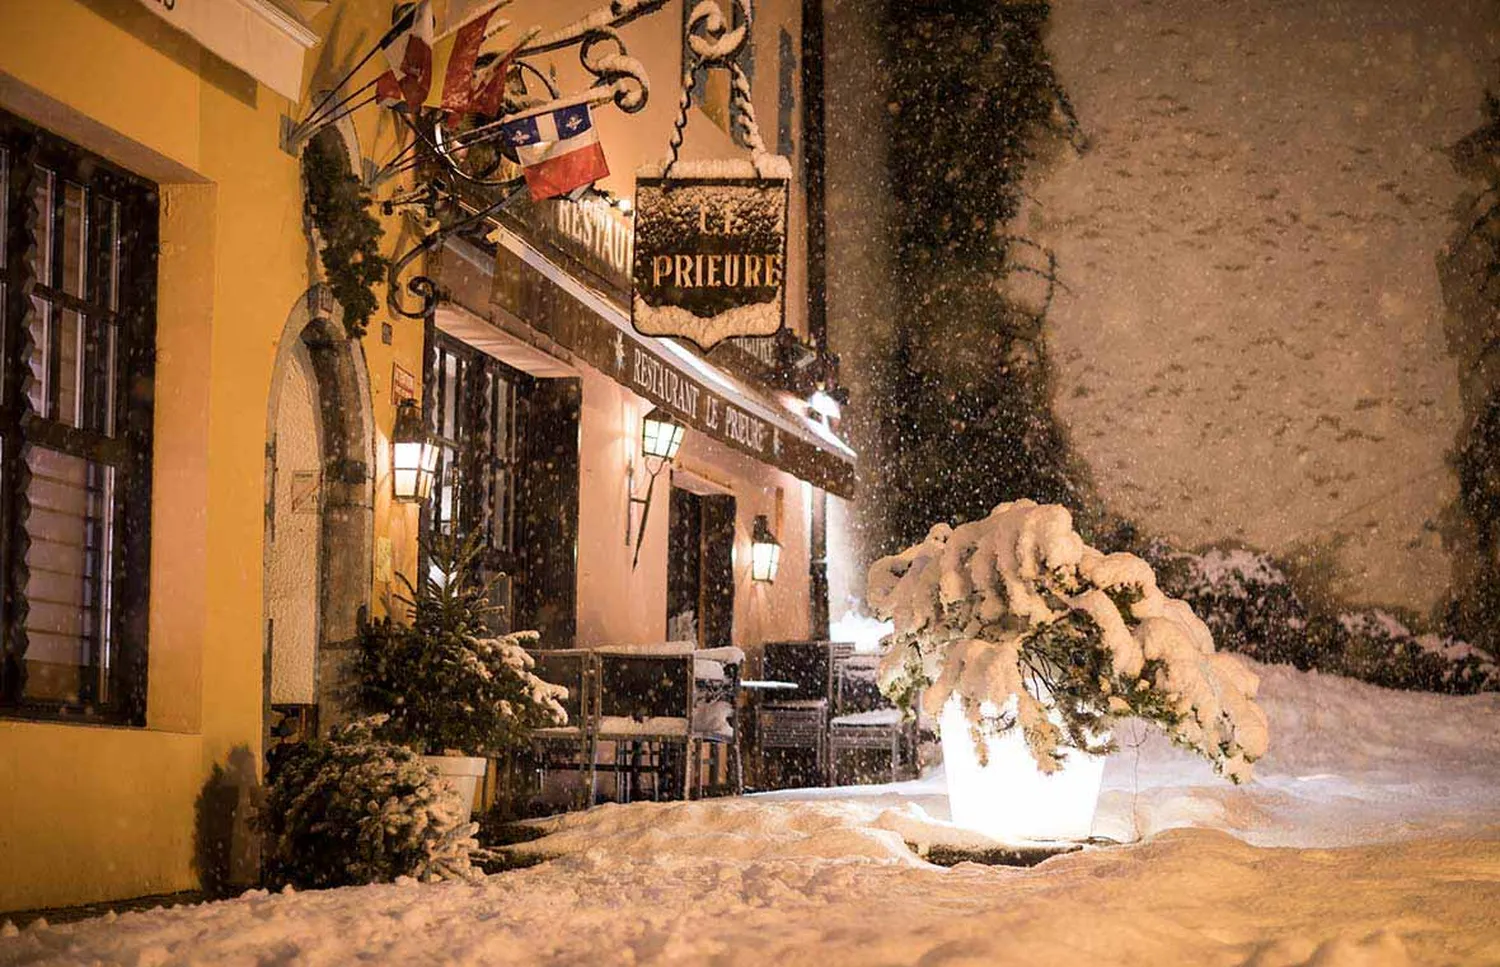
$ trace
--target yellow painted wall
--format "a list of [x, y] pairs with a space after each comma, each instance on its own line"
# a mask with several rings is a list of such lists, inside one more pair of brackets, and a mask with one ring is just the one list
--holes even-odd
[[[247, 751], [259, 767], [262, 734], [264, 489], [268, 400], [282, 331], [320, 270], [304, 235], [299, 164], [278, 146], [281, 115], [305, 113], [176, 32], [134, 0], [49, 0], [45, 3], [0, 3], [0, 105], [162, 185], [147, 728], [139, 729], [74, 726], [0, 719], [0, 910], [86, 902], [192, 888], [194, 803], [214, 770]], [[654, 638], [665, 631], [665, 478], [637, 580], [632, 584], [623, 539], [625, 437], [628, 407], [637, 415], [642, 401], [595, 372], [585, 388], [579, 616], [582, 641]], [[735, 634], [740, 642], [805, 635], [807, 615], [806, 508], [800, 483], [708, 440], [693, 438], [681, 460], [729, 483], [739, 497]], [[661, 157], [676, 109], [681, 4], [675, 3], [623, 31], [632, 53], [647, 61], [655, 87], [650, 109], [634, 118], [603, 108], [598, 121], [614, 173], [608, 187], [628, 195], [635, 165]], [[375, 429], [374, 537], [392, 539], [395, 572], [414, 572], [416, 526], [413, 508], [391, 504], [389, 468], [393, 365], [420, 375], [422, 326], [380, 311], [362, 343]], [[312, 22], [325, 42], [307, 56], [307, 91], [320, 91], [371, 45], [389, 23], [389, 0], [341, 0]], [[776, 18], [797, 22], [794, 0], [766, 0], [756, 32], [759, 62], [756, 101], [765, 137], [775, 147]], [[773, 514], [776, 487], [784, 492], [782, 578], [771, 588], [754, 585], [748, 579], [748, 534], [755, 513]], [[518, 0], [506, 15], [520, 24], [554, 24], [597, 7], [595, 0]], [[361, 154], [383, 162], [395, 152], [396, 132], [388, 113], [368, 108], [356, 117]], [[693, 119], [686, 157], [727, 156], [728, 139], [700, 114]], [[387, 252], [404, 251], [414, 238], [398, 218], [386, 218]], [[793, 202], [791, 265], [801, 263], [801, 193]], [[793, 272], [788, 306], [793, 326], [802, 328], [801, 277]], [[557, 58], [566, 87], [578, 87], [575, 53]], [[372, 586], [372, 604], [379, 615], [384, 586]], [[374, 61], [355, 80], [356, 85], [376, 76]], [[394, 327], [389, 346], [380, 337], [385, 321]]]
[[[304, 236], [299, 163], [278, 148], [281, 118], [292, 106], [161, 22], [135, 0], [50, 0], [45, 4], [0, 4], [0, 104], [162, 185], [162, 199], [147, 728], [143, 730], [0, 721], [0, 910], [91, 901], [193, 887], [194, 802], [215, 768], [243, 749], [259, 764], [262, 736], [264, 469], [269, 389], [283, 327], [320, 271]], [[364, 342], [376, 433], [376, 536], [395, 531], [398, 569], [412, 548], [409, 510], [389, 514], [386, 444], [394, 416], [390, 387], [393, 362], [420, 371], [421, 324], [397, 320], [391, 346], [381, 342], [382, 311]], [[388, 22], [389, 4], [359, 0], [325, 13], [316, 24], [339, 48], [308, 55], [310, 86], [329, 83], [356, 45], [371, 43]], [[360, 116], [359, 139], [365, 155], [394, 150], [390, 123], [370, 109]], [[399, 222], [389, 219], [387, 248], [402, 242]]]

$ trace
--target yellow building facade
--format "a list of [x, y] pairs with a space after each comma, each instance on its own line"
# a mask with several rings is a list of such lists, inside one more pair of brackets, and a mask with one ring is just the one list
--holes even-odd
[[[669, 528], [665, 497], [649, 519], [638, 550], [627, 538], [640, 485], [637, 472], [640, 418], [657, 401], [548, 337], [543, 321], [503, 305], [505, 254], [454, 242], [414, 265], [441, 280], [446, 290], [435, 326], [393, 315], [383, 303], [362, 340], [341, 339], [306, 216], [296, 145], [287, 148], [288, 120], [304, 117], [318, 96], [369, 51], [392, 21], [388, 0], [49, 0], [48, 3], [0, 3], [0, 112], [16, 142], [64, 146], [86, 171], [96, 165], [144, 185], [140, 197], [155, 199], [148, 508], [125, 506], [128, 494], [103, 491], [121, 515], [82, 519], [98, 522], [148, 521], [149, 554], [141, 534], [119, 537], [148, 561], [144, 575], [105, 555], [107, 577], [85, 585], [98, 620], [68, 634], [94, 646], [93, 664], [67, 673], [143, 689], [90, 703], [28, 696], [49, 680], [38, 648], [24, 655], [10, 636], [11, 679], [0, 706], [0, 912], [196, 889], [211, 860], [214, 803], [239, 796], [238, 814], [260, 772], [274, 705], [328, 703], [337, 657], [327, 645], [349, 641], [362, 615], [382, 613], [398, 574], [415, 574], [422, 509], [392, 499], [390, 439], [399, 396], [431, 387], [434, 334], [523, 372], [528, 380], [571, 379], [577, 394], [576, 506], [569, 545], [558, 552], [573, 559], [569, 634], [554, 645], [652, 641], [668, 637]], [[675, 487], [691, 494], [733, 496], [733, 642], [753, 652], [757, 642], [816, 634], [813, 528], [828, 482], [804, 480], [775, 461], [689, 429]], [[620, 29], [631, 55], [643, 60], [656, 86], [648, 109], [635, 116], [599, 108], [598, 125], [612, 174], [600, 187], [629, 198], [636, 165], [661, 157], [673, 125], [682, 66], [681, 0]], [[775, 78], [782, 60], [801, 58], [801, 2], [766, 0], [757, 4], [753, 48], [762, 78]], [[389, 111], [370, 105], [337, 126], [353, 171], [363, 177], [399, 150], [404, 131]], [[791, 194], [788, 323], [805, 341], [807, 317], [806, 195], [799, 177]], [[789, 127], [796, 171], [801, 143], [800, 71], [781, 65], [782, 84], [756, 82], [762, 127]], [[767, 516], [783, 546], [782, 577], [772, 585], [749, 580], [749, 542], [755, 517]], [[728, 398], [756, 397], [744, 406], [784, 407], [768, 417], [786, 432], [817, 439], [797, 401], [731, 378]], [[741, 156], [709, 106], [694, 109], [685, 157]], [[518, 0], [504, 12], [515, 24], [555, 27], [599, 4]], [[29, 574], [14, 578], [39, 602], [41, 532], [36, 475], [30, 514], [6, 525], [33, 530]], [[412, 220], [375, 208], [388, 256], [408, 251], [420, 237]], [[536, 61], [570, 91], [585, 82], [574, 50]], [[143, 670], [134, 674], [100, 666], [100, 640], [138, 636], [123, 654]], [[140, 630], [123, 624], [101, 632], [116, 609], [140, 608]], [[207, 7], [250, 25], [216, 35]], [[103, 587], [142, 587], [139, 601], [111, 601]], [[357, 88], [384, 69], [379, 55], [353, 76]], [[712, 359], [681, 363], [711, 381], [718, 371]], [[34, 605], [21, 640], [43, 641]], [[828, 441], [817, 445], [837, 464], [853, 456]], [[313, 643], [299, 654], [275, 645], [302, 635]], [[31, 447], [32, 416], [17, 416], [17, 433]], [[378, 186], [382, 198], [411, 184], [411, 175]], [[56, 325], [65, 325], [72, 302], [58, 294]], [[36, 157], [14, 155], [7, 163], [46, 171]], [[438, 4], [439, 27], [463, 15]], [[7, 227], [10, 242], [36, 227]]]

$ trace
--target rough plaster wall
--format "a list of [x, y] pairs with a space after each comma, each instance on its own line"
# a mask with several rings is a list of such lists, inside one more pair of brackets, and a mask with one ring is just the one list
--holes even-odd
[[321, 465], [317, 423], [316, 387], [308, 361], [299, 352], [287, 364], [277, 406], [274, 511], [274, 542], [271, 548], [267, 574], [269, 609], [274, 631], [271, 668], [271, 702], [313, 704], [316, 700], [319, 516], [318, 490], [313, 483]]
[[1488, 0], [1344, 2], [1261, 0], [1209, 5], [1196, 0], [1058, 0], [1048, 41], [1059, 75], [1094, 146], [1088, 154], [1058, 156], [1038, 179], [1022, 228], [1057, 251], [1068, 287], [1053, 309], [1049, 337], [1059, 371], [1057, 407], [1111, 507], [1185, 546], [1233, 539], [1276, 552], [1311, 546], [1336, 549], [1339, 590], [1352, 598], [1427, 609], [1440, 602], [1451, 571], [1437, 528], [1456, 486], [1445, 460], [1461, 419], [1455, 366], [1447, 351], [1435, 258], [1454, 227], [1451, 210], [1464, 189], [1443, 150], [1480, 123], [1483, 87], [1500, 83], [1500, 6]]

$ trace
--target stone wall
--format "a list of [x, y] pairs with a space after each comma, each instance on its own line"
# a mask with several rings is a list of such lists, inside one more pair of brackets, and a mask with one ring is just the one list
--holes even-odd
[[1049, 340], [1059, 371], [1057, 408], [1110, 507], [1184, 547], [1236, 540], [1272, 552], [1310, 551], [1335, 565], [1334, 589], [1351, 599], [1428, 611], [1442, 602], [1452, 562], [1442, 534], [1456, 484], [1447, 460], [1462, 422], [1457, 367], [1449, 352], [1436, 259], [1456, 227], [1454, 211], [1472, 187], [1454, 173], [1445, 149], [1480, 124], [1484, 86], [1500, 86], [1500, 7], [1488, 0], [1327, 2], [1265, 0], [1209, 5], [1194, 0], [1058, 0], [1048, 45], [1092, 147], [1081, 156], [1061, 151], [1036, 170], [1033, 203], [1017, 228], [1056, 249], [1068, 287], [1051, 310]]

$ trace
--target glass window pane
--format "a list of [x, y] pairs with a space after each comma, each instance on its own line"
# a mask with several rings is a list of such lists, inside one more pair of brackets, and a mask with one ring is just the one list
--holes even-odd
[[92, 415], [88, 425], [93, 429], [107, 436], [114, 436], [116, 428], [115, 406], [118, 377], [118, 327], [112, 322], [100, 323], [92, 346], [100, 358], [85, 371], [91, 374], [93, 389]]
[[440, 434], [451, 439], [458, 439], [459, 431], [457, 423], [458, 403], [461, 382], [460, 365], [458, 358], [453, 355], [447, 355], [442, 385], [442, 410], [439, 430]]
[[46, 169], [38, 168], [33, 197], [37, 210], [35, 233], [36, 248], [32, 267], [38, 279], [44, 284], [53, 285], [52, 266], [53, 188], [55, 176]]
[[8, 153], [4, 148], [0, 146], [0, 269], [4, 268], [6, 264], [8, 241], [9, 160]]
[[62, 250], [61, 287], [68, 294], [78, 298], [84, 298], [86, 293], [87, 250], [88, 232], [87, 206], [87, 191], [83, 186], [64, 180], [61, 200], [62, 208]]
[[85, 330], [83, 317], [74, 310], [62, 309], [57, 315], [57, 322], [60, 330], [58, 375], [57, 412], [54, 418], [61, 422], [77, 427], [83, 427], [82, 367], [84, 359], [83, 341]]
[[46, 299], [33, 295], [32, 300], [34, 309], [30, 326], [30, 335], [33, 344], [29, 359], [32, 381], [28, 394], [33, 412], [49, 420], [52, 416], [48, 403], [51, 398], [50, 367], [50, 355], [52, 322], [52, 306]]
[[118, 204], [115, 200], [95, 194], [94, 218], [97, 229], [96, 271], [90, 280], [90, 300], [113, 311], [117, 309], [118, 260], [117, 256], [118, 236]]
[[114, 469], [40, 447], [31, 447], [25, 459], [32, 476], [28, 494], [32, 509], [25, 526], [31, 543], [26, 553], [28, 576], [25, 592], [29, 607], [26, 622], [28, 644], [25, 656], [27, 668], [26, 697], [74, 703], [97, 697], [101, 672], [110, 665], [110, 626], [104, 618], [110, 594], [114, 516]]

